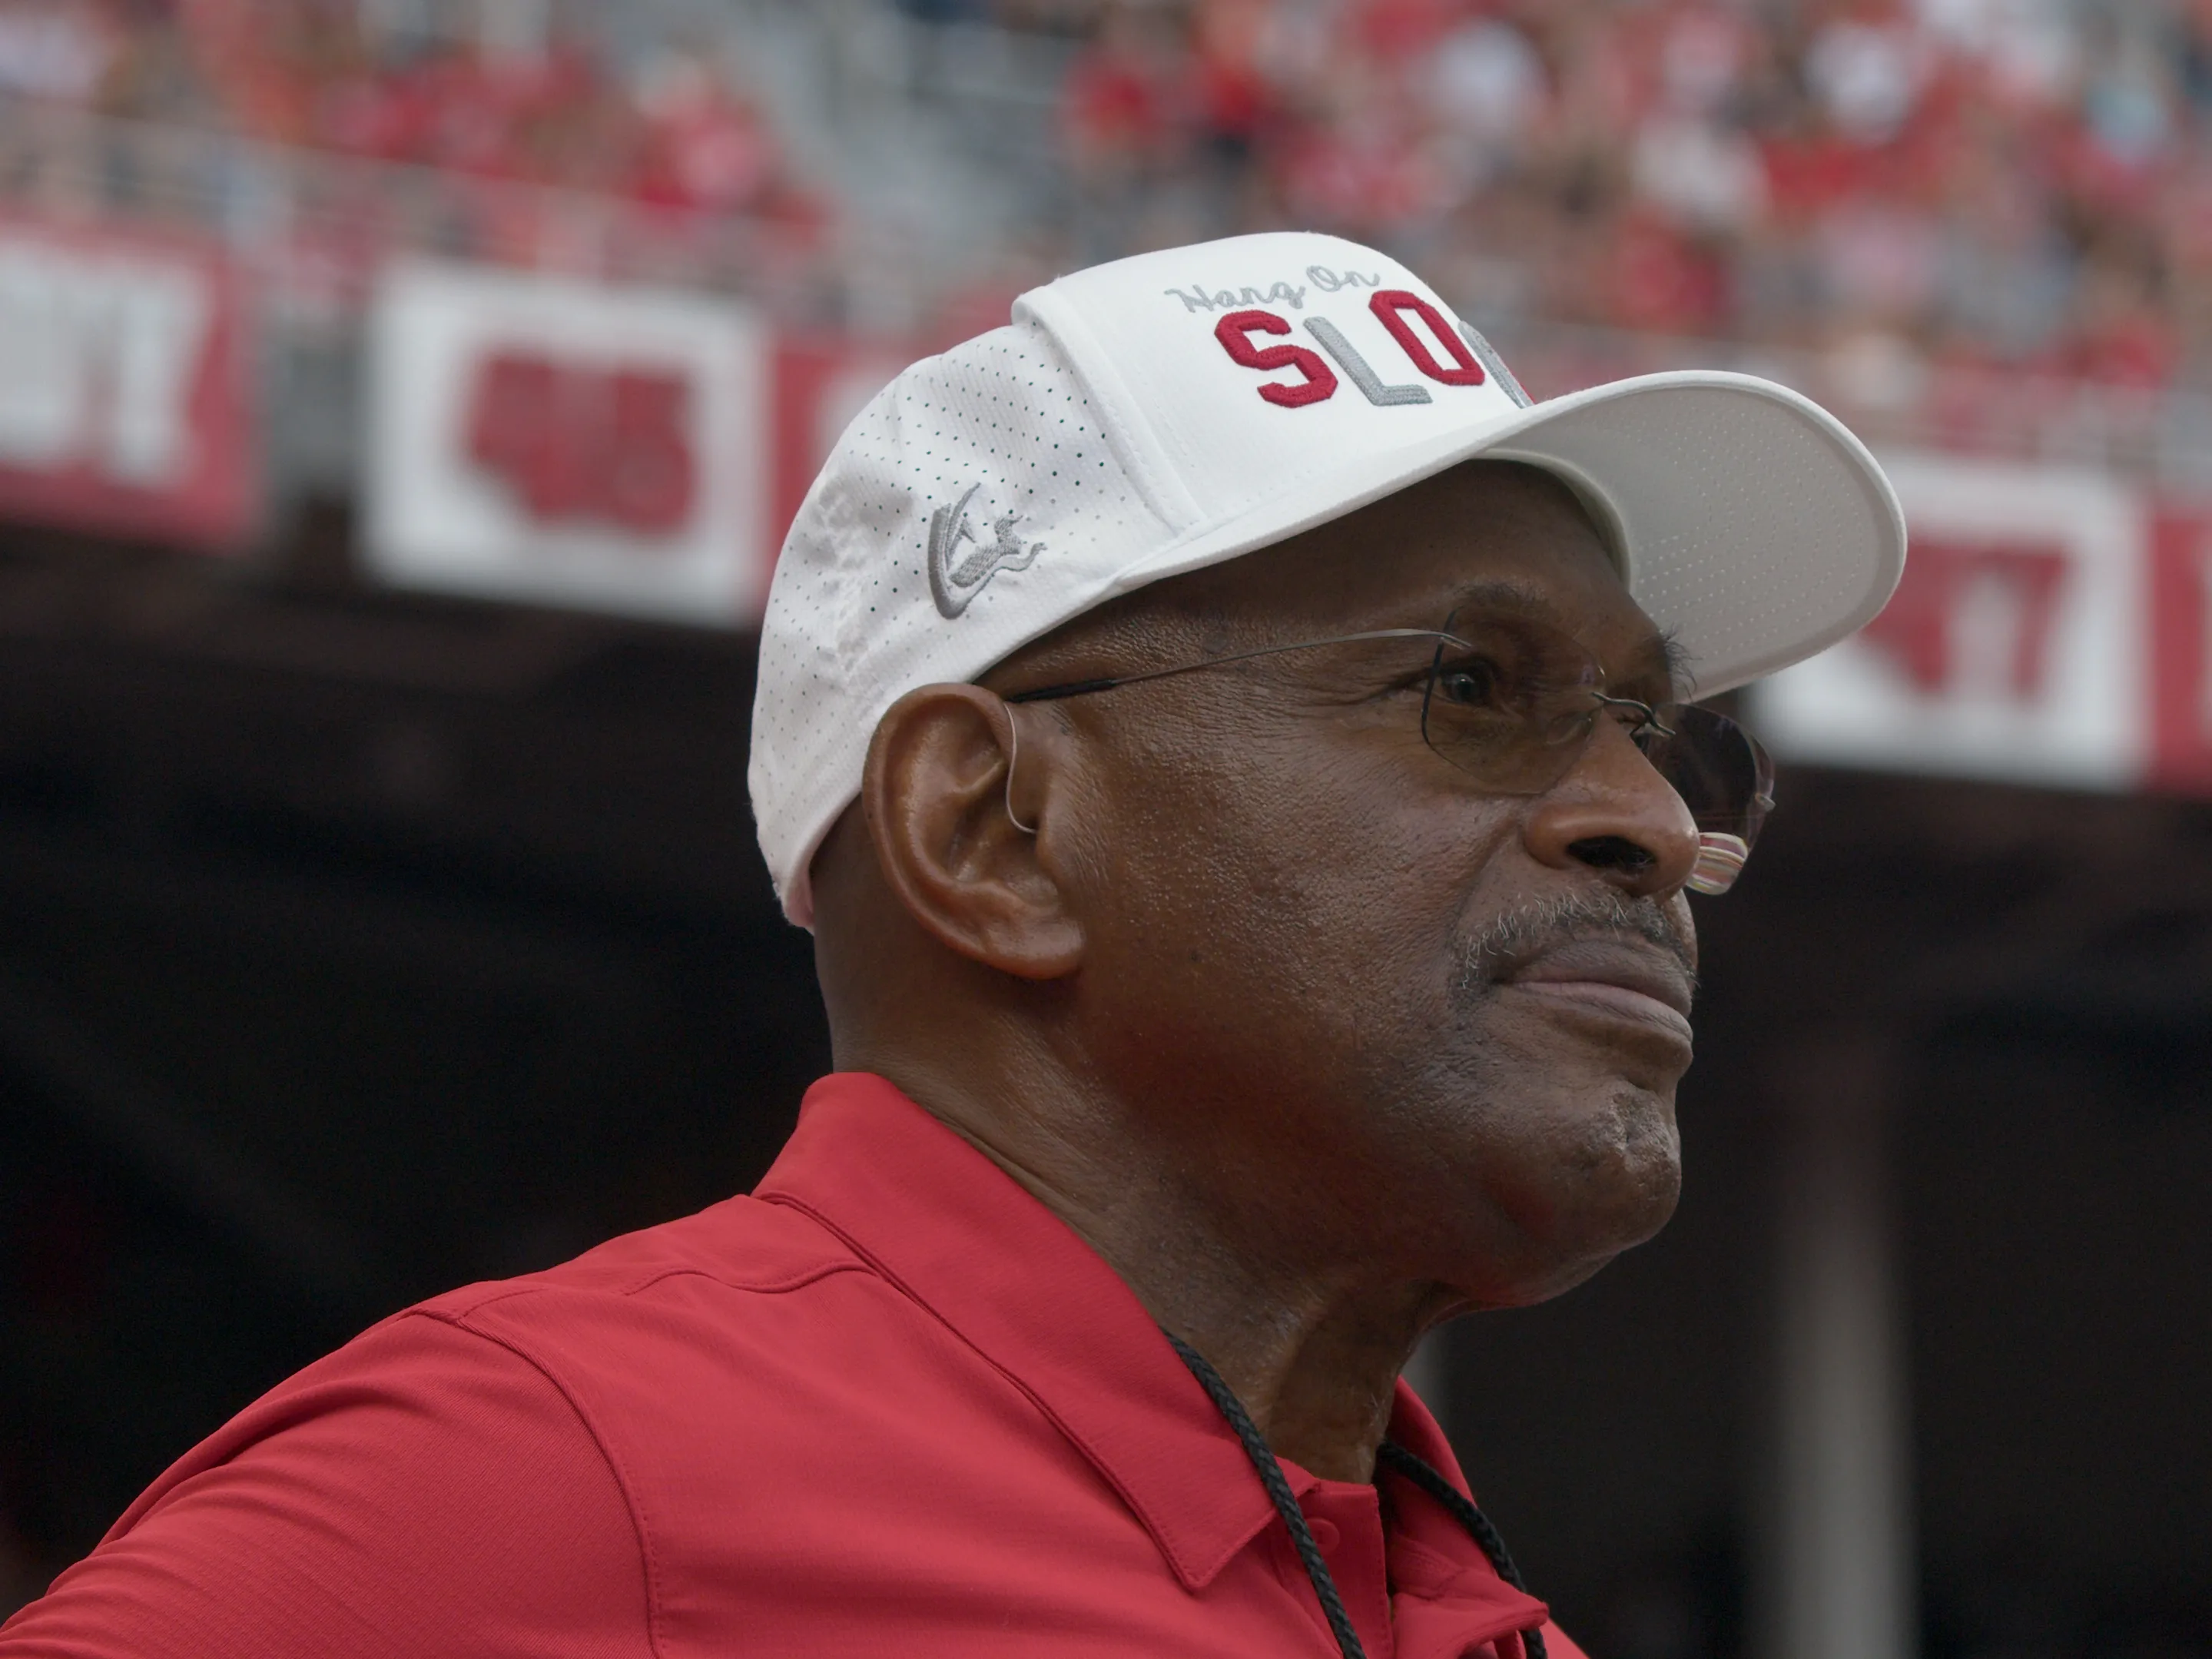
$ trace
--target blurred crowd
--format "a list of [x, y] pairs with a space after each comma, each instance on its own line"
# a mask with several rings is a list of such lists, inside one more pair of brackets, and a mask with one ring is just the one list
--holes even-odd
[[[2212, 0], [895, 0], [916, 30], [982, 25], [1058, 42], [1057, 192], [1010, 261], [1027, 281], [1049, 269], [1238, 229], [1290, 224], [1329, 228], [1390, 246], [1490, 326], [1540, 322], [1814, 349], [1883, 373], [2021, 371], [2136, 388], [2212, 381]], [[548, 0], [0, 0], [0, 93], [431, 169], [456, 179], [556, 185], [664, 210], [684, 222], [767, 225], [802, 259], [841, 210], [835, 192], [797, 174], [730, 46], [663, 38], [641, 57], [617, 60], [601, 32], [564, 31]], [[477, 234], [470, 252], [542, 247], [544, 225]]]
[[1064, 93], [1063, 128], [1094, 250], [1179, 238], [1188, 222], [1319, 225], [1392, 246], [1477, 313], [1867, 353], [2150, 386], [2212, 377], [2212, 3], [2180, 0], [1124, 0], [1093, 8], [1006, 0], [1000, 22], [1080, 30], [1088, 37]]
[[264, 140], [503, 180], [587, 189], [673, 210], [806, 217], [820, 210], [793, 177], [768, 120], [710, 48], [673, 40], [635, 66], [612, 63], [598, 39], [562, 29], [552, 9], [532, 0], [493, 0], [471, 9], [385, 0], [0, 0], [0, 91], [68, 102], [123, 118], [210, 127]]

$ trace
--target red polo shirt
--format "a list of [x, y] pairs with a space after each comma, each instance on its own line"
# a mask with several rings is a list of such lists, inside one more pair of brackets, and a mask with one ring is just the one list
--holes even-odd
[[[751, 1654], [1331, 1656], [1337, 1651], [1282, 1525], [1236, 1439], [1123, 1282], [1070, 1231], [1000, 1170], [878, 1077], [840, 1075], [810, 1091], [796, 1133], [757, 1193], [610, 1243], [550, 1272], [456, 1291], [390, 1318], [258, 1401], [158, 1479], [92, 1554], [0, 1630], [0, 1659], [272, 1659], [523, 1655], [573, 1659]], [[1393, 1474], [1372, 1486], [1322, 1480], [1285, 1464], [1371, 1659], [1515, 1659], [1543, 1607], [1502, 1583], [1474, 1544], [1433, 1502]], [[1458, 1481], [1458, 1469], [1428, 1413], [1401, 1384], [1391, 1432]]]

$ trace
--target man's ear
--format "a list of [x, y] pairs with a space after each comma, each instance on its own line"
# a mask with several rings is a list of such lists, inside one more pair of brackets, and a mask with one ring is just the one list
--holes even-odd
[[[864, 775], [861, 801], [884, 878], [920, 925], [950, 949], [1023, 979], [1049, 980], [1072, 973], [1081, 960], [1084, 935], [1053, 872], [1049, 848], [1021, 825], [1043, 830], [1053, 759], [1056, 757], [1050, 721], [1033, 718], [1018, 729], [1017, 711], [988, 690], [973, 685], [945, 684], [921, 687], [906, 694], [883, 715], [872, 740]], [[1021, 775], [1009, 790], [1009, 777], [1018, 758]]]

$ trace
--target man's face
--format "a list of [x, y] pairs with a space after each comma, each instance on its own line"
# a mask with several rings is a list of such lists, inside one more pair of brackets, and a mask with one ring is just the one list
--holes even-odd
[[[1540, 794], [1498, 793], [1424, 741], [1420, 703], [1433, 641], [1304, 650], [1021, 711], [1026, 733], [1062, 721], [1053, 738], [1076, 766], [1068, 876], [1085, 936], [1066, 1036], [1074, 1061], [1152, 1110], [1185, 1179], [1241, 1206], [1286, 1255], [1340, 1255], [1349, 1242], [1387, 1267], [1443, 1285], [1462, 1305], [1522, 1304], [1565, 1289], [1664, 1224], [1680, 1186], [1673, 1091], [1692, 1056], [1687, 1018], [1694, 933], [1680, 889], [1696, 847], [1689, 814], [1638, 750], [1626, 721], [1605, 717], [1559, 781]], [[1668, 692], [1665, 649], [1624, 589], [1594, 529], [1563, 487], [1521, 467], [1470, 465], [1274, 549], [1166, 583], [993, 672], [987, 683], [1009, 690], [1374, 629], [1436, 629], [1494, 610], [1547, 617], [1599, 661], [1610, 692], [1652, 702]]]

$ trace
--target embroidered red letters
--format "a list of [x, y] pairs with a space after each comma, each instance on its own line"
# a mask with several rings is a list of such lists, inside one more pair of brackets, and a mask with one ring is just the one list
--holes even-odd
[[1289, 335], [1292, 327], [1285, 319], [1261, 309], [1236, 311], [1221, 318], [1212, 331], [1231, 359], [1241, 365], [1257, 369], [1296, 368], [1304, 378], [1303, 383], [1270, 381], [1257, 387], [1260, 397], [1279, 406], [1297, 407], [1323, 400], [1332, 396], [1338, 387], [1337, 376], [1315, 350], [1295, 345], [1256, 346], [1249, 337], [1254, 331], [1273, 335]]
[[[1421, 372], [1434, 380], [1454, 386], [1481, 385], [1486, 379], [1484, 369], [1455, 331], [1432, 304], [1419, 295], [1407, 290], [1380, 290], [1370, 297], [1370, 308]], [[1422, 319], [1438, 344], [1450, 356], [1455, 367], [1449, 368], [1437, 361], [1429, 345], [1402, 314], [1410, 309]]]

